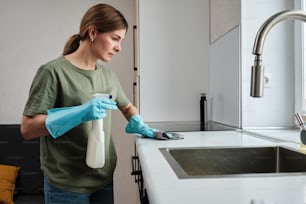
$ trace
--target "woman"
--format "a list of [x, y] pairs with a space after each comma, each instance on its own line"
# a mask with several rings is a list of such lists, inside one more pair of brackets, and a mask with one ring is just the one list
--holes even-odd
[[[126, 128], [126, 132], [140, 134], [147, 137], [161, 139], [173, 139], [173, 135], [164, 133], [148, 127], [142, 120], [137, 110], [130, 102], [126, 96], [115, 74], [96, 61], [101, 60], [108, 63], [116, 53], [121, 52], [121, 43], [125, 36], [128, 28], [128, 23], [122, 14], [110, 5], [99, 4], [92, 7], [86, 12], [81, 21], [79, 33], [72, 36], [65, 45], [63, 55], [41, 66], [38, 70], [32, 83], [29, 95], [22, 118], [21, 131], [23, 137], [27, 140], [40, 137], [41, 159], [41, 168], [44, 174], [44, 181], [45, 203], [113, 203], [113, 191], [112, 187], [113, 175], [116, 164], [116, 154], [110, 131], [110, 110], [118, 108], [129, 122]], [[91, 126], [89, 121], [103, 118], [104, 123], [105, 141], [105, 167], [95, 169], [87, 166], [85, 160], [86, 155], [87, 139]], [[104, 93], [112, 95], [112, 99], [92, 99], [93, 93]]]

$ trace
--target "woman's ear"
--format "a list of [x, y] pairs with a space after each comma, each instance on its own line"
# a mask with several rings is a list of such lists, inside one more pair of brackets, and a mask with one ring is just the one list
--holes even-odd
[[91, 42], [93, 43], [96, 36], [97, 30], [96, 32], [96, 27], [94, 26], [90, 26], [88, 29], [88, 35]]

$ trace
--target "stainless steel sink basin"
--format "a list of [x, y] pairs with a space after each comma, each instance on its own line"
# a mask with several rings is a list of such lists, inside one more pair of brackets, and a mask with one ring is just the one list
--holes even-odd
[[302, 153], [282, 147], [278, 146], [274, 147], [230, 147], [188, 148], [160, 148], [160, 150], [168, 162], [171, 167], [179, 178], [194, 178], [217, 177], [250, 176], [262, 176], [289, 175], [287, 174], [294, 175], [304, 173], [306, 173], [306, 156]]

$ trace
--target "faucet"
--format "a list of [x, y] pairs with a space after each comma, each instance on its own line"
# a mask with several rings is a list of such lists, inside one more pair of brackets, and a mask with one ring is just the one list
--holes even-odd
[[251, 81], [251, 96], [254, 97], [263, 97], [264, 79], [264, 66], [262, 62], [262, 59], [263, 47], [266, 37], [268, 33], [274, 25], [284, 20], [289, 19], [294, 19], [301, 20], [305, 22], [306, 22], [306, 14], [304, 11], [300, 10], [287, 10], [279, 12], [273, 15], [264, 22], [258, 31], [256, 36], [252, 53], [255, 55], [254, 65], [252, 66]]

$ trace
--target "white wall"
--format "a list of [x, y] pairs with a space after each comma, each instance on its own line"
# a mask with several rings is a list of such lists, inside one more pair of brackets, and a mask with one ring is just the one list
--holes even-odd
[[[130, 25], [130, 29], [123, 43], [123, 51], [114, 58], [112, 62], [105, 65], [116, 72], [129, 98], [132, 100], [132, 86], [134, 74], [133, 71], [133, 43], [132, 28], [135, 23], [135, 0], [105, 0], [102, 2], [98, 0], [54, 0], [50, 1], [32, 0], [23, 1], [15, 0], [1, 0], [0, 13], [0, 25], [1, 29], [0, 46], [0, 97], [1, 101], [0, 114], [0, 124], [19, 124], [32, 80], [36, 71], [40, 65], [61, 55], [65, 43], [71, 35], [79, 32], [79, 24], [84, 13], [91, 6], [98, 3], [110, 3], [124, 13]], [[134, 137], [130, 135], [125, 135], [124, 129], [126, 122], [119, 112], [113, 113], [113, 128], [112, 132], [115, 142], [118, 155], [118, 162], [115, 174], [115, 202], [120, 203], [133, 204], [138, 202], [138, 194], [136, 185], [133, 178], [130, 174], [131, 170], [131, 165], [130, 158], [133, 153], [134, 147]]]
[[[61, 55], [65, 43], [71, 35], [77, 33], [79, 29], [79, 24], [82, 16], [89, 7], [101, 1], [72, 1], [74, 0], [62, 1], [58, 0], [52, 1], [47, 1], [29, 0], [25, 1], [7, 0], [2, 0], [0, 8], [0, 23], [1, 27], [0, 50], [0, 70], [1, 74], [0, 79], [0, 96], [2, 104], [0, 110], [0, 123], [6, 123], [10, 124], [19, 123], [32, 79], [38, 67], [42, 64]], [[129, 2], [123, 3], [109, 0], [114, 6], [118, 6], [125, 13], [129, 13], [131, 8]], [[128, 14], [129, 21], [133, 22], [134, 15]], [[133, 58], [129, 53], [131, 60]], [[115, 62], [113, 64], [119, 64]]]
[[140, 66], [140, 111], [145, 121], [155, 122], [158, 121], [200, 121], [200, 93], [208, 91], [209, 84], [208, 65], [209, 17], [209, 7], [208, 0], [166, 0], [139, 0], [139, 28], [140, 48], [139, 52]]
[[[293, 8], [293, 0], [241, 0], [241, 28], [240, 32], [236, 29], [229, 32], [209, 46], [210, 48], [211, 92], [213, 94], [212, 101], [212, 118], [217, 121], [236, 126], [238, 123], [242, 128], [267, 127], [284, 127], [293, 126], [294, 122], [294, 53], [293, 23], [289, 21], [282, 22], [274, 27], [267, 36], [263, 51], [263, 62], [266, 68], [266, 73], [272, 73], [271, 84], [272, 88], [265, 88], [265, 93], [263, 98], [254, 98], [250, 97], [250, 85], [251, 67], [254, 61], [252, 50], [257, 31], [264, 21], [273, 14], [280, 11]], [[240, 49], [239, 57], [233, 53]], [[239, 91], [241, 91], [241, 97], [239, 100]], [[218, 60], [218, 56], [220, 56], [223, 60]], [[228, 73], [231, 69], [235, 73]], [[229, 83], [229, 87], [224, 85]], [[236, 85], [241, 82], [241, 85]]]
[[240, 127], [240, 121], [241, 107], [240, 103], [241, 99], [240, 94], [240, 80], [240, 27], [238, 26], [216, 41], [210, 45], [210, 60], [209, 64], [210, 70], [210, 93], [208, 103], [210, 107], [211, 112], [209, 118], [214, 121], [233, 126]]
[[[210, 32], [211, 40], [214, 39], [214, 41], [211, 41], [209, 52], [210, 88], [209, 106], [211, 111], [209, 117], [211, 120], [236, 127], [241, 127], [241, 87], [240, 64], [240, 32], [241, 10], [241, 0], [230, 0], [232, 1], [224, 0], [210, 0]], [[223, 25], [225, 23], [228, 25]]]
[[294, 123], [294, 49], [293, 21], [285, 21], [275, 25], [267, 36], [263, 51], [263, 62], [265, 66], [265, 73], [272, 73], [271, 83], [272, 87], [264, 89], [264, 98], [254, 98], [250, 97], [250, 85], [251, 67], [254, 61], [254, 57], [251, 53], [257, 31], [264, 21], [273, 14], [284, 10], [293, 8], [293, 0], [255, 0], [251, 1], [245, 0], [242, 4], [242, 32], [241, 36], [242, 46], [241, 68], [242, 74], [242, 119], [243, 127], [283, 127], [292, 126]]

